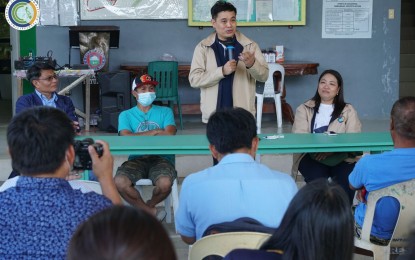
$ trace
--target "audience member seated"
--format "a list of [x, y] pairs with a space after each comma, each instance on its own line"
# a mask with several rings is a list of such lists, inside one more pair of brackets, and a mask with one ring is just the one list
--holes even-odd
[[230, 252], [224, 259], [229, 260], [237, 259], [238, 260], [258, 259], [265, 260], [275, 260], [279, 259], [286, 260], [296, 259], [307, 260], [351, 260], [353, 251], [353, 218], [350, 210], [349, 201], [345, 192], [341, 187], [324, 179], [320, 179], [311, 182], [307, 185], [300, 189], [291, 202], [285, 214], [277, 231], [261, 246], [259, 250], [245, 249], [237, 249]]
[[[144, 209], [161, 221], [166, 217], [166, 210], [157, 210], [155, 206], [166, 198], [170, 193], [173, 182], [177, 175], [174, 165], [174, 155], [142, 155], [140, 156], [132, 156], [117, 169], [115, 180], [118, 190], [123, 198], [132, 205]], [[156, 97], [155, 88], [158, 83], [150, 76], [145, 74], [140, 77], [136, 77], [132, 85], [132, 95], [137, 99], [137, 106], [122, 112], [119, 116], [119, 123], [118, 127], [119, 135], [124, 136], [144, 136], [167, 135], [175, 135], [177, 130], [175, 124], [173, 112], [169, 107], [159, 106], [152, 104]], [[152, 198], [148, 201], [144, 202], [140, 194], [134, 187], [136, 182], [141, 179], [150, 179], [154, 186]]]
[[104, 210], [92, 216], [78, 227], [69, 244], [67, 260], [90, 259], [128, 259], [163, 260], [173, 260], [177, 259], [173, 245], [162, 225], [152, 216], [144, 210], [127, 206], [115, 206]]
[[54, 67], [46, 63], [35, 63], [26, 71], [26, 78], [34, 88], [35, 92], [19, 97], [16, 103], [16, 114], [17, 114], [29, 108], [36, 106], [48, 106], [60, 109], [66, 113], [76, 126], [78, 126], [78, 119], [75, 113], [75, 108], [70, 98], [66, 96], [57, 94], [58, 84], [58, 76], [55, 74]]
[[[26, 78], [34, 88], [34, 92], [29, 94], [24, 95], [18, 98], [16, 104], [16, 115], [27, 109], [37, 106], [48, 106], [60, 109], [66, 113], [68, 117], [72, 120], [75, 131], [79, 133], [80, 129], [78, 122], [78, 119], [75, 113], [75, 108], [70, 98], [66, 96], [60, 95], [57, 93], [58, 85], [58, 78], [54, 71], [54, 67], [46, 63], [35, 63], [26, 71]], [[14, 168], [9, 177], [10, 178], [20, 175]]]
[[[358, 190], [356, 198], [360, 201], [355, 210], [355, 216], [356, 234], [359, 238], [361, 232], [361, 228], [363, 224], [366, 211], [366, 200], [370, 192], [376, 190], [384, 188], [397, 183], [406, 181], [415, 178], [415, 97], [404, 97], [395, 102], [392, 108], [391, 113], [390, 131], [394, 147], [392, 151], [374, 155], [368, 155], [361, 158], [352, 172], [349, 177], [350, 187]], [[381, 199], [377, 202], [373, 224], [371, 231], [371, 242], [380, 245], [387, 245], [391, 237], [396, 224], [399, 212], [399, 202], [392, 198], [386, 197]]]
[[243, 217], [248, 217], [256, 220], [266, 226], [275, 228], [279, 226], [282, 217], [287, 208], [290, 201], [297, 191], [297, 186], [289, 175], [272, 170], [254, 160], [258, 146], [259, 140], [257, 136], [255, 119], [251, 113], [241, 108], [228, 109], [230, 110], [217, 111], [211, 115], [207, 124], [207, 136], [211, 153], [219, 162], [217, 165], [187, 176], [182, 184], [179, 207], [176, 214], [176, 227], [184, 242], [191, 244], [202, 237], [205, 230], [211, 225], [237, 219]]
[[[361, 131], [361, 124], [356, 111], [351, 104], [345, 103], [344, 98], [344, 86], [342, 77], [339, 72], [332, 70], [326, 70], [320, 76], [314, 97], [299, 106], [296, 111], [294, 125], [293, 123], [292, 133], [355, 133]], [[307, 183], [318, 178], [330, 178], [344, 188], [348, 196], [351, 204], [354, 197], [354, 192], [349, 188], [348, 179], [349, 174], [353, 169], [357, 160], [356, 155], [361, 155], [356, 153], [339, 152], [335, 153], [331, 152], [326, 152], [322, 153], [312, 153], [294, 154], [293, 159], [292, 175], [296, 176], [299, 170]]]
[[[82, 193], [86, 193], [88, 192], [95, 191], [90, 187], [89, 183], [84, 183], [83, 179], [79, 181], [79, 177], [77, 176], [72, 176], [75, 175], [71, 172], [69, 176], [66, 179], [71, 187], [75, 189], [81, 190]], [[7, 179], [0, 187], [0, 192], [2, 192], [17, 185], [17, 181], [19, 180], [20, 176], [15, 176], [15, 177]]]
[[66, 249], [70, 239], [77, 226], [93, 214], [110, 206], [114, 203], [121, 203], [121, 199], [116, 189], [112, 176], [113, 159], [106, 143], [101, 141], [97, 141], [103, 145], [103, 153], [100, 158], [94, 148], [89, 145], [88, 150], [93, 162], [93, 169], [101, 185], [104, 196], [92, 192], [86, 193], [72, 189], [66, 180], [74, 161], [75, 153], [73, 145], [75, 133], [71, 121], [64, 112], [55, 108], [47, 107], [36, 107], [22, 112], [14, 117], [7, 128], [7, 140], [13, 168], [21, 173], [15, 186], [0, 193], [0, 255], [0, 259], [64, 259], [66, 255]]

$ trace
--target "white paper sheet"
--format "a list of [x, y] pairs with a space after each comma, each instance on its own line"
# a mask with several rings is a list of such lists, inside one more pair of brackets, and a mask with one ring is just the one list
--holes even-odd
[[372, 24], [373, 0], [351, 0], [347, 1], [333, 0], [323, 0], [322, 34], [322, 38], [371, 38], [372, 32]]
[[39, 0], [40, 18], [40, 25], [59, 25], [58, 1], [56, 0]]

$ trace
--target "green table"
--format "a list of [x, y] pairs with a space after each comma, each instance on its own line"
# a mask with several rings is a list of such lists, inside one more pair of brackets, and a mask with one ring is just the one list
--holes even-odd
[[[387, 151], [393, 149], [393, 144], [389, 132], [371, 132], [369, 133], [357, 133], [339, 134], [334, 136], [330, 136], [325, 134], [283, 134], [284, 138], [280, 138], [271, 140], [262, 138], [265, 136], [274, 134], [260, 134], [261, 139], [258, 151], [259, 154], [282, 154], [293, 153], [316, 152], [329, 152], [352, 151], [375, 152]], [[205, 154], [210, 154], [208, 147], [209, 143], [205, 135], [186, 135], [164, 136], [87, 136], [97, 140], [103, 140], [109, 143], [111, 152], [114, 155], [141, 154], [186, 154], [190, 155]], [[86, 136], [78, 136], [77, 139], [82, 139]]]

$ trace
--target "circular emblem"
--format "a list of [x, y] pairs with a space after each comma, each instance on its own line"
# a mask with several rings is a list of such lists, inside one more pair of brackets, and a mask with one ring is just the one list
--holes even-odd
[[101, 52], [95, 49], [94, 49], [86, 52], [83, 58], [83, 63], [88, 65], [90, 69], [93, 69], [94, 71], [98, 71], [104, 67], [106, 62], [106, 60], [105, 55]]
[[7, 5], [5, 9], [5, 16], [7, 21], [11, 27], [17, 30], [27, 30], [35, 26], [39, 21], [39, 13], [40, 15], [39, 7], [36, 1], [32, 0], [11, 0]]

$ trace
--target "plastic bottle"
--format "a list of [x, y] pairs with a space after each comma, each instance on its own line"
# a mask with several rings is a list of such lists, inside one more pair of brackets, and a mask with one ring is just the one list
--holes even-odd
[[265, 61], [268, 62], [269, 62], [269, 56], [266, 50], [262, 50], [262, 52], [264, 56]]
[[271, 63], [275, 63], [276, 61], [276, 57], [275, 53], [271, 47], [268, 52], [268, 59], [269, 61], [267, 62]]

